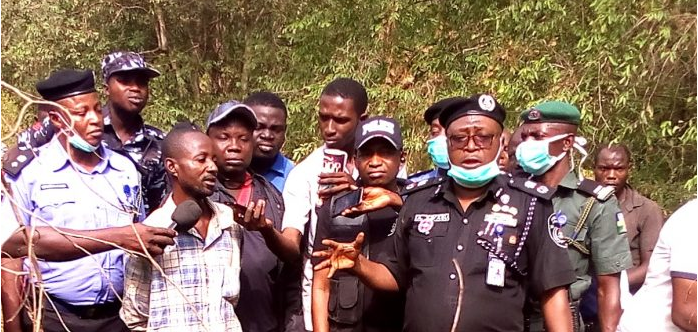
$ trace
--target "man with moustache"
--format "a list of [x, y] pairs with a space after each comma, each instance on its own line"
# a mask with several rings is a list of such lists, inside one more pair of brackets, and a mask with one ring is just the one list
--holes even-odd
[[458, 100], [445, 108], [438, 118], [446, 130], [450, 168], [446, 177], [435, 178], [421, 184], [410, 184], [402, 194], [407, 196], [404, 203], [398, 195], [388, 195], [391, 206], [402, 206], [394, 236], [394, 250], [390, 255], [382, 256], [377, 263], [370, 260], [361, 252], [364, 236], [360, 233], [354, 242], [347, 244], [329, 240], [322, 241], [331, 250], [313, 253], [315, 257], [330, 258], [314, 267], [317, 271], [329, 267], [331, 276], [337, 270], [348, 270], [359, 277], [363, 283], [375, 289], [406, 292], [404, 331], [523, 331], [523, 301], [528, 294], [542, 299], [548, 331], [571, 331], [567, 286], [574, 281], [574, 274], [564, 250], [556, 245], [547, 230], [547, 219], [553, 214], [548, 186], [500, 173], [498, 160], [503, 148], [501, 134], [506, 112], [491, 95], [481, 94]]
[[288, 113], [285, 103], [275, 94], [270, 92], [263, 91], [250, 94], [242, 103], [252, 108], [255, 113], [257, 119], [258, 125], [254, 132], [256, 146], [252, 160], [251, 167], [254, 172], [261, 175], [274, 185], [279, 191], [283, 191], [285, 182], [291, 170], [294, 166], [293, 162], [281, 153], [281, 149], [285, 143]]
[[[104, 121], [104, 143], [112, 150], [129, 158], [141, 175], [142, 193], [146, 213], [149, 213], [159, 206], [165, 194], [166, 189], [165, 173], [161, 157], [160, 143], [165, 134], [159, 129], [144, 123], [141, 113], [149, 100], [149, 83], [152, 78], [158, 77], [160, 73], [146, 62], [142, 56], [133, 52], [114, 52], [105, 56], [102, 62], [102, 72], [104, 91], [108, 99], [102, 110]], [[34, 126], [19, 135], [18, 145], [9, 151], [10, 159], [3, 167], [7, 174], [16, 175], [33, 159], [37, 149], [50, 141], [56, 131], [47, 118], [38, 126]]]
[[[126, 234], [145, 229], [132, 224], [144, 217], [143, 207], [139, 199], [140, 186], [139, 175], [131, 162], [103, 145], [103, 116], [98, 95], [94, 86], [94, 77], [92, 71], [59, 70], [35, 87], [45, 99], [55, 102], [62, 107], [50, 106], [49, 117], [56, 134], [49, 143], [39, 149], [39, 156], [35, 158], [18, 174], [8, 174], [5, 178], [11, 188], [12, 198], [18, 221], [28, 227], [57, 227], [91, 232], [93, 237], [122, 244]], [[41, 287], [45, 290], [42, 317], [43, 331], [64, 331], [66, 327], [74, 331], [127, 331], [118, 315], [123, 284], [124, 252], [106, 244], [88, 241], [81, 242], [91, 254], [74, 254], [76, 250], [63, 240], [61, 246], [46, 246], [53, 242], [42, 237], [39, 228], [36, 241], [41, 253], [48, 253], [57, 259], [38, 262], [38, 271], [42, 276]], [[22, 320], [24, 330], [32, 329], [33, 319], [25, 314]], [[171, 231], [160, 233], [163, 237], [162, 246], [171, 243], [167, 237]], [[17, 285], [3, 283], [3, 289], [19, 289]], [[25, 271], [29, 271], [31, 264], [25, 260]], [[143, 236], [143, 242], [150, 242], [151, 238]], [[39, 281], [31, 279], [30, 283], [34, 284]]]
[[[404, 293], [375, 291], [363, 285], [356, 276], [344, 271], [328, 277], [329, 269], [314, 270], [312, 296], [313, 331], [400, 331], [403, 323]], [[399, 124], [393, 119], [380, 116], [367, 119], [357, 128], [355, 144], [357, 169], [360, 175], [358, 183], [369, 196], [387, 192], [395, 194], [401, 191], [406, 185], [406, 180], [397, 177], [404, 154], [402, 137]], [[318, 211], [318, 222], [313, 251], [322, 251], [328, 249], [321, 241], [327, 239], [343, 242], [352, 241], [360, 231], [365, 233], [366, 244], [361, 250], [374, 260], [392, 251], [393, 242], [390, 236], [396, 227], [397, 211], [389, 207], [367, 213], [360, 213], [352, 217], [335, 215], [334, 206], [347, 193], [340, 193], [325, 201]], [[313, 257], [313, 264], [321, 263], [319, 259]]]
[[164, 254], [154, 258], [155, 264], [143, 257], [130, 257], [126, 267], [124, 301], [121, 316], [125, 324], [133, 331], [243, 331], [234, 310], [240, 291], [239, 277], [241, 264], [242, 228], [234, 220], [232, 209], [226, 205], [214, 202], [209, 198], [215, 191], [217, 170], [215, 149], [209, 137], [194, 128], [179, 128], [170, 132], [163, 141], [162, 151], [166, 170], [172, 186], [172, 193], [166, 199], [163, 205], [151, 214], [143, 223], [165, 228], [172, 224], [172, 216], [178, 206], [192, 200], [201, 211], [194, 226], [187, 230], [181, 230], [175, 239], [175, 245], [168, 247]]
[[242, 264], [240, 278], [240, 299], [236, 311], [244, 330], [251, 332], [260, 332], [283, 331], [285, 323], [289, 318], [287, 314], [299, 309], [300, 303], [293, 303], [299, 301], [300, 283], [300, 259], [285, 264], [268, 249], [265, 240], [281, 229], [281, 222], [284, 211], [284, 203], [280, 192], [262, 176], [251, 171], [249, 167], [255, 152], [255, 129], [259, 127], [254, 111], [248, 106], [235, 101], [229, 101], [219, 105], [209, 116], [206, 125], [207, 133], [213, 143], [215, 153], [217, 158], [218, 172], [215, 191], [210, 200], [234, 207], [240, 213], [237, 222], [247, 227], [243, 232]]

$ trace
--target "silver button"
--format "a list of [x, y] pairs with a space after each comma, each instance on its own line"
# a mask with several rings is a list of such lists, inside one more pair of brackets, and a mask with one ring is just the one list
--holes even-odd
[[468, 224], [468, 220], [469, 219], [465, 218], [463, 219], [463, 223], [467, 225]]
[[458, 251], [462, 251], [464, 247], [463, 246], [459, 244], [458, 246], [457, 244], [457, 249]]
[[427, 242], [430, 243], [432, 242], [432, 239], [427, 239]]
[[456, 275], [452, 273], [452, 274], [449, 275], [449, 277], [451, 280], [455, 280], [456, 279]]

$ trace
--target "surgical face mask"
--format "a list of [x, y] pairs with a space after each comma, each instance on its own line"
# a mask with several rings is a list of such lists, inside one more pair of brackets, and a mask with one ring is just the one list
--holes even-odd
[[76, 133], [73, 130], [73, 135], [69, 135], [68, 137], [68, 141], [70, 145], [77, 149], [87, 153], [91, 153], [95, 152], [98, 148], [98, 146], [94, 146], [90, 144], [80, 136]]
[[516, 155], [517, 161], [524, 171], [530, 174], [537, 176], [545, 173], [568, 153], [564, 152], [557, 156], [551, 156], [549, 153], [549, 143], [563, 139], [571, 134], [562, 134], [542, 140], [527, 140], [519, 144], [516, 151]]
[[451, 163], [449, 171], [446, 173], [460, 186], [466, 188], [480, 188], [488, 183], [500, 173], [498, 161], [503, 148], [502, 142], [500, 139], [500, 145], [497, 153], [492, 161], [486, 164], [473, 169], [467, 169]]
[[427, 141], [427, 151], [433, 162], [437, 167], [444, 169], [449, 169], [449, 160], [448, 155], [447, 140], [446, 136], [442, 135], [431, 139]]
[[71, 146], [81, 151], [88, 153], [92, 153], [96, 151], [99, 146], [94, 146], [90, 144], [83, 138], [73, 129], [72, 120], [71, 118], [71, 123], [68, 123], [64, 118], [62, 114], [56, 114], [66, 126], [67, 126], [68, 130], [63, 130], [63, 133], [68, 137], [68, 141]]

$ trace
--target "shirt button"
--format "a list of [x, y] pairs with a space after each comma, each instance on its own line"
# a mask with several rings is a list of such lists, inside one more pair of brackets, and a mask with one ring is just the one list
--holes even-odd
[[458, 251], [462, 251], [464, 247], [463, 246], [459, 244], [460, 245], [456, 245], [458, 246], [456, 247]]
[[463, 218], [463, 223], [467, 225], [468, 223], [468, 219], [467, 218]]
[[427, 239], [427, 242], [430, 243], [432, 242], [432, 239]]
[[449, 277], [451, 280], [455, 280], [456, 279], [456, 275], [452, 273], [449, 275]]

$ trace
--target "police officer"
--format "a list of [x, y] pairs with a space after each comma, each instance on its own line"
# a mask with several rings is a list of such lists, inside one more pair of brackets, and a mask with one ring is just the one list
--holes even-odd
[[[127, 157], [133, 162], [142, 177], [144, 205], [148, 213], [158, 207], [165, 194], [166, 184], [164, 165], [162, 161], [160, 146], [165, 134], [159, 129], [144, 123], [141, 113], [149, 100], [149, 83], [152, 78], [158, 77], [160, 73], [148, 64], [141, 55], [133, 52], [114, 52], [105, 56], [102, 62], [102, 75], [104, 82], [104, 90], [108, 100], [102, 109], [104, 120], [104, 134], [103, 141], [110, 149]], [[8, 163], [4, 165], [5, 173], [15, 176], [34, 158], [37, 149], [51, 140], [57, 131], [46, 117], [43, 122], [20, 134], [17, 146], [10, 150]], [[44, 99], [48, 98], [39, 91]]]
[[436, 168], [411, 174], [407, 179], [412, 182], [418, 182], [432, 178], [442, 176], [444, 177], [450, 166], [448, 162], [448, 155], [445, 131], [444, 127], [439, 123], [439, 116], [445, 107], [452, 102], [459, 99], [457, 97], [452, 97], [437, 101], [426, 110], [423, 116], [426, 123], [430, 128], [427, 142], [427, 152]]
[[548, 220], [554, 215], [549, 201], [551, 193], [547, 186], [521, 178], [514, 178], [499, 172], [498, 157], [502, 150], [501, 135], [506, 112], [491, 95], [482, 94], [462, 99], [449, 105], [438, 118], [446, 129], [449, 157], [451, 166], [447, 177], [440, 177], [415, 185], [403, 192], [408, 195], [401, 210], [395, 234], [394, 253], [380, 264], [367, 260], [358, 250], [363, 239], [361, 235], [351, 244], [342, 244], [328, 240], [324, 242], [332, 248], [331, 252], [317, 252], [316, 256], [330, 258], [317, 267], [331, 266], [331, 270], [349, 268], [367, 284], [375, 288], [395, 290], [401, 288], [406, 291], [405, 322], [403, 329], [407, 331], [523, 331], [523, 301], [527, 293], [542, 299], [547, 325], [553, 331], [570, 331], [572, 323], [568, 308], [567, 286], [574, 281], [574, 274], [563, 249], [555, 244], [548, 233]]
[[[573, 105], [557, 101], [550, 101], [538, 105], [521, 113], [521, 135], [523, 142], [517, 147], [516, 156], [517, 162], [526, 173], [532, 174], [534, 179], [554, 189], [553, 202], [555, 216], [551, 220], [551, 227], [560, 226], [563, 232], [554, 234], [555, 243], [562, 248], [567, 248], [570, 260], [575, 269], [577, 280], [570, 288], [570, 294], [576, 330], [582, 330], [578, 309], [580, 295], [591, 285], [591, 271], [597, 275], [598, 281], [599, 320], [603, 331], [615, 331], [621, 313], [619, 280], [621, 271], [632, 267], [624, 220], [615, 197], [613, 188], [587, 179], [579, 180], [573, 171], [569, 155], [574, 147], [585, 153], [575, 140], [581, 116], [579, 110]], [[543, 331], [542, 320], [534, 303], [530, 309], [530, 331]]]
[[[366, 241], [363, 250], [367, 257], [374, 260], [384, 254], [392, 252], [393, 244], [391, 236], [396, 226], [397, 212], [389, 207], [367, 213], [360, 213], [355, 216], [345, 216], [337, 213], [343, 212], [346, 207], [359, 208], [341, 203], [361, 192], [365, 192], [370, 196], [385, 194], [395, 194], [403, 189], [407, 181], [398, 177], [401, 159], [404, 154], [402, 136], [399, 124], [393, 119], [380, 116], [367, 119], [360, 124], [356, 132], [356, 166], [360, 176], [358, 183], [366, 188], [361, 191], [337, 194], [318, 208], [318, 221], [313, 251], [319, 251], [328, 249], [320, 241], [327, 238], [339, 241], [352, 241], [359, 232], [364, 232]], [[313, 328], [314, 332], [333, 331], [400, 331], [403, 324], [404, 292], [375, 291], [360, 283], [357, 277], [347, 271], [338, 272], [331, 278], [327, 277], [329, 268], [314, 271], [312, 290], [312, 306]], [[313, 257], [313, 264], [320, 264], [320, 259]]]
[[[102, 145], [103, 119], [99, 98], [94, 85], [94, 77], [91, 71], [62, 70], [55, 72], [47, 79], [37, 84], [37, 89], [45, 99], [56, 102], [64, 108], [50, 107], [49, 118], [57, 133], [50, 142], [39, 149], [39, 157], [34, 158], [18, 176], [9, 175], [6, 179], [12, 190], [13, 198], [20, 222], [27, 226], [51, 226], [83, 230], [96, 230], [98, 238], [104, 238], [105, 233], [113, 233], [106, 240], [119, 243], [121, 230], [135, 227], [132, 222], [141, 220], [144, 214], [141, 202], [139, 175], [132, 163], [125, 157], [115, 153]], [[42, 261], [37, 264], [43, 280], [41, 286], [50, 302], [44, 302], [42, 328], [46, 331], [63, 331], [65, 326], [74, 331], [125, 331], [126, 327], [118, 316], [123, 280], [124, 252], [109, 246], [91, 252], [91, 256], [63, 262]], [[61, 252], [75, 252], [64, 245], [52, 248], [56, 257], [61, 257]], [[24, 328], [28, 329], [35, 323], [25, 315]], [[43, 244], [45, 239], [39, 235], [38, 242]]]

